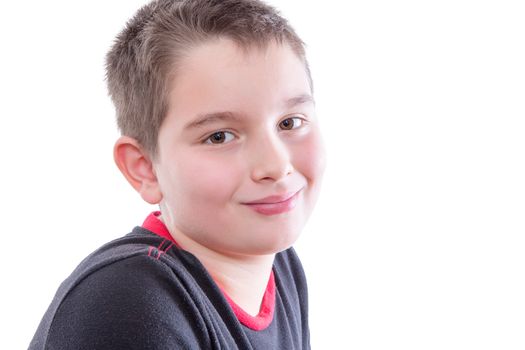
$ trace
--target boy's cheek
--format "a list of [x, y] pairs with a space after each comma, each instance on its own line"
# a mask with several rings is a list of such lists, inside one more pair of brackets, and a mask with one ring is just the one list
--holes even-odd
[[297, 159], [299, 167], [298, 171], [301, 171], [308, 181], [317, 181], [323, 176], [326, 165], [326, 151], [320, 132], [317, 130], [316, 132], [312, 133], [308, 139], [302, 144], [297, 155]]
[[191, 196], [198, 198], [202, 201], [207, 203], [214, 202], [220, 202], [231, 196], [231, 192], [233, 189], [238, 177], [238, 173], [235, 169], [235, 167], [231, 162], [227, 162], [215, 160], [203, 159], [194, 159], [190, 162], [186, 162], [184, 167], [180, 170], [184, 175], [184, 180], [182, 185], [188, 190]]

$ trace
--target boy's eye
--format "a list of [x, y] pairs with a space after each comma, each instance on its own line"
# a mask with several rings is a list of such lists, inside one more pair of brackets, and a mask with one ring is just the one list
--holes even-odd
[[281, 128], [284, 130], [291, 130], [299, 127], [302, 126], [302, 125], [304, 121], [302, 118], [295, 117], [293, 118], [288, 118], [284, 120], [280, 123]]
[[[205, 141], [206, 144], [221, 144], [226, 142], [223, 142], [227, 139], [226, 134], [233, 135], [231, 132], [223, 131], [219, 131], [210, 135]], [[232, 136], [227, 140], [230, 141], [233, 139], [233, 136]]]
[[[233, 140], [235, 136], [231, 132], [225, 131], [217, 131], [212, 134], [205, 139], [204, 144], [222, 144], [227, 143]], [[293, 118], [288, 118], [280, 122], [279, 125], [283, 130], [291, 130], [296, 129], [302, 126], [305, 122], [305, 120], [299, 117], [291, 117]]]

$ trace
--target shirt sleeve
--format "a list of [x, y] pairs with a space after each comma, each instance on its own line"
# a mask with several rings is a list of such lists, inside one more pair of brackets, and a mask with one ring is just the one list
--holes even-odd
[[60, 305], [53, 319], [46, 341], [45, 349], [113, 349], [182, 349], [211, 348], [205, 325], [188, 291], [170, 268], [156, 258], [144, 255], [140, 255], [127, 258], [105, 266], [87, 276], [69, 292]]

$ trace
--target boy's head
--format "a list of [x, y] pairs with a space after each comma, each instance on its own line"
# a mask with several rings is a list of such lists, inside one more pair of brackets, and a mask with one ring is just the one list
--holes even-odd
[[116, 108], [118, 126], [122, 134], [132, 137], [137, 140], [153, 160], [158, 155], [157, 142], [158, 133], [169, 107], [169, 92], [177, 81], [177, 77], [185, 68], [180, 65], [181, 60], [194, 48], [218, 38], [228, 38], [236, 42], [241, 50], [248, 51], [255, 48], [262, 49], [273, 41], [288, 44], [304, 64], [313, 94], [313, 87], [308, 64], [305, 55], [304, 44], [286, 20], [273, 8], [258, 0], [156, 0], [141, 8], [127, 24], [126, 28], [118, 35], [114, 44], [106, 58], [107, 80], [109, 93]]
[[108, 82], [111, 95], [115, 103], [122, 136], [115, 145], [115, 161], [128, 180], [147, 202], [160, 205], [163, 220], [173, 236], [183, 246], [197, 250], [208, 249], [225, 254], [254, 255], [274, 253], [289, 247], [296, 239], [312, 210], [317, 199], [324, 167], [324, 153], [312, 97], [312, 84], [301, 41], [285, 21], [270, 7], [256, 0], [199, 0], [177, 1], [162, 0], [152, 3], [141, 10], [120, 36], [108, 56]]

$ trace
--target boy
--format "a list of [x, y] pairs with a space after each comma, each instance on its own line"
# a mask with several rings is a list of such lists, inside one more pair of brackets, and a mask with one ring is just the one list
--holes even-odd
[[146, 202], [159, 205], [160, 210], [152, 213], [128, 235], [107, 244], [87, 257], [61, 286], [35, 334], [29, 349], [309, 349], [307, 290], [303, 269], [292, 247], [317, 201], [324, 167], [324, 151], [314, 108], [311, 79], [302, 42], [289, 25], [274, 9], [257, 0], [157, 0], [140, 9], [119, 36], [107, 56], [107, 80], [122, 135], [114, 146], [114, 161], [127, 180]]

